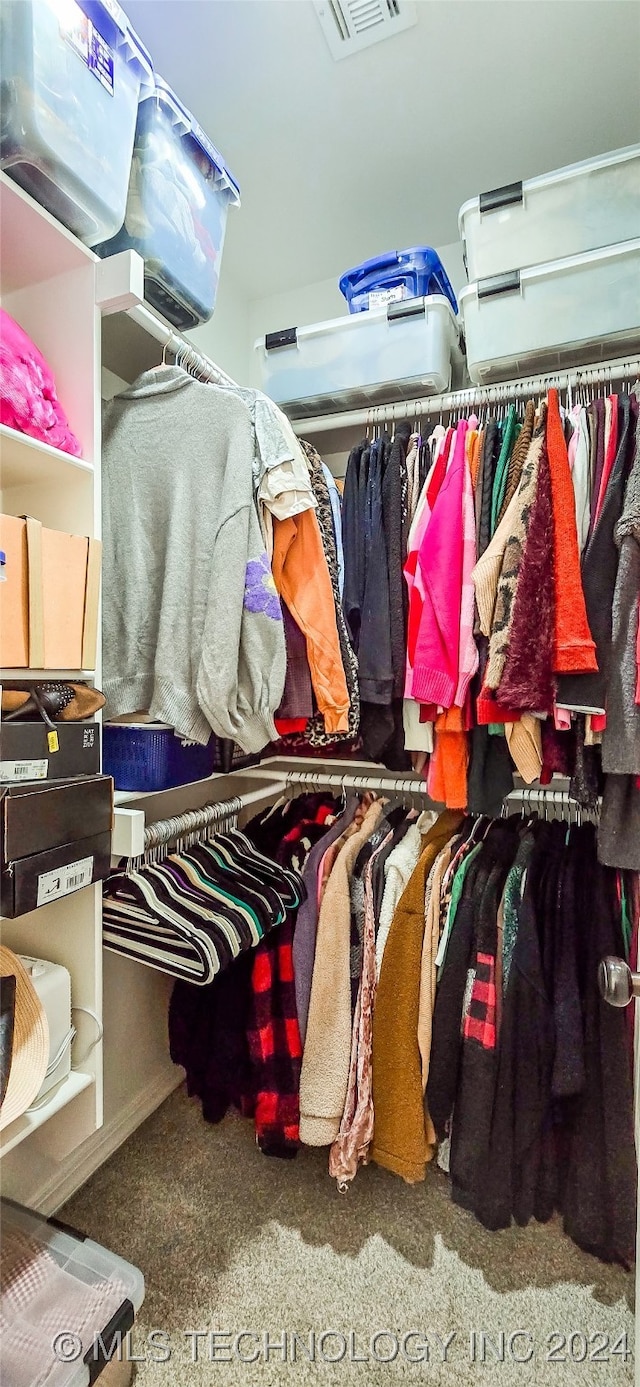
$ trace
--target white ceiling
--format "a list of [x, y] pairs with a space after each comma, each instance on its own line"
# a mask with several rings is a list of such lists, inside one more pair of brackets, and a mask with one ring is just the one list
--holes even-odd
[[127, 13], [151, 51], [158, 72], [173, 85], [224, 154], [242, 189], [242, 209], [229, 215], [224, 269], [254, 298], [325, 279], [383, 250], [415, 244], [444, 245], [457, 239], [457, 211], [463, 200], [481, 191], [640, 139], [640, 5], [628, 0], [418, 0], [419, 26], [335, 64], [310, 0], [124, 0]]

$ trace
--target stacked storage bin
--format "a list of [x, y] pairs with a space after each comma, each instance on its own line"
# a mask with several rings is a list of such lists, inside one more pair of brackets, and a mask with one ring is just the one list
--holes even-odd
[[0, 8], [0, 35], [2, 52], [0, 166], [57, 219], [89, 246], [114, 234], [123, 223], [139, 97], [152, 87], [152, 65], [148, 54], [115, 0], [38, 0], [4, 0]]
[[377, 256], [344, 273], [339, 282], [340, 289], [347, 301], [350, 313], [358, 313], [408, 299], [430, 295], [443, 295], [449, 299], [453, 310], [457, 315], [457, 304], [453, 290], [443, 265], [436, 251], [430, 247], [416, 247], [401, 251], [396, 251]]
[[407, 299], [321, 323], [269, 334], [255, 343], [263, 390], [297, 418], [318, 412], [380, 404], [407, 397], [410, 392], [425, 396], [446, 391], [451, 385], [453, 365], [461, 366], [458, 323], [448, 297], [437, 295]]
[[239, 187], [214, 145], [168, 85], [157, 77], [152, 90], [141, 93], [124, 223], [114, 238], [93, 247], [103, 257], [129, 249], [136, 250], [145, 260], [145, 298], [175, 326], [184, 330], [207, 321], [214, 312], [229, 205], [240, 205]]
[[460, 295], [470, 378], [476, 384], [612, 358], [640, 350], [640, 145], [635, 145], [534, 178], [497, 189], [464, 203], [459, 213], [459, 226], [470, 283]]
[[273, 332], [255, 342], [263, 390], [292, 415], [302, 417], [329, 410], [380, 404], [406, 398], [406, 394], [429, 395], [445, 392], [452, 385], [452, 372], [462, 370], [456, 298], [438, 254], [428, 246], [382, 254], [344, 273], [338, 284], [348, 304], [350, 315], [317, 324]]

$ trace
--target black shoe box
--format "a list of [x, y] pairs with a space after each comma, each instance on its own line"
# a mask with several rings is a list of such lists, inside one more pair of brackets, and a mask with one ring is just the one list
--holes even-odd
[[25, 783], [36, 780], [51, 781], [86, 775], [96, 775], [100, 770], [100, 723], [91, 721], [81, 722], [56, 723], [54, 732], [42, 721], [0, 721], [0, 782]]
[[109, 777], [99, 775], [62, 781], [7, 785], [0, 787], [0, 911], [5, 917], [14, 918], [106, 877], [110, 871], [111, 839], [113, 819], [113, 780]]

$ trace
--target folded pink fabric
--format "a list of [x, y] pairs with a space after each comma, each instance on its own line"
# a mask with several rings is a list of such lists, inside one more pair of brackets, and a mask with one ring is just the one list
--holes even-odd
[[39, 350], [15, 320], [4, 310], [0, 309], [0, 422], [74, 456], [80, 456], [82, 451], [80, 443], [71, 430], [65, 413], [58, 399], [53, 373]]

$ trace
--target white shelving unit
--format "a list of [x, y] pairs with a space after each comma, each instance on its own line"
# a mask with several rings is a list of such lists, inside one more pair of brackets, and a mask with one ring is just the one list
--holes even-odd
[[[0, 176], [0, 293], [3, 306], [33, 339], [53, 369], [60, 399], [82, 448], [82, 458], [75, 458], [5, 426], [0, 427], [0, 503], [4, 514], [29, 514], [51, 528], [94, 537], [100, 537], [100, 310], [97, 303], [97, 258], [4, 174]], [[86, 1012], [76, 1011], [71, 1076], [41, 1105], [8, 1126], [0, 1136], [3, 1185], [11, 1192], [14, 1171], [28, 1163], [41, 1167], [61, 1161], [101, 1127], [103, 1116], [103, 1058], [96, 1023]], [[102, 1024], [102, 986], [101, 891], [97, 884], [19, 918], [1, 921], [1, 940], [17, 953], [47, 958], [68, 968], [71, 975], [72, 1005], [89, 1009]], [[69, 678], [101, 681], [99, 660], [96, 670], [56, 670], [2, 669], [0, 679]], [[28, 1158], [16, 1148], [29, 1137]]]

